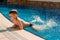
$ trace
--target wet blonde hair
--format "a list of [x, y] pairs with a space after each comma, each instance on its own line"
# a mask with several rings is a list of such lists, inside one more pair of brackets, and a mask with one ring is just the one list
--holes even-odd
[[15, 9], [14, 9], [10, 11], [9, 14], [13, 13], [14, 14], [18, 14], [17, 10]]

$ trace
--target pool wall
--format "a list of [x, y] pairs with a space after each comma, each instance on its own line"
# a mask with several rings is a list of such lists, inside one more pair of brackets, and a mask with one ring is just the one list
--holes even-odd
[[25, 0], [19, 1], [13, 1], [9, 0], [8, 2], [7, 0], [7, 4], [14, 4], [21, 5], [32, 6], [37, 7], [35, 6], [39, 7], [41, 6], [48, 7], [55, 7], [59, 8], [60, 6], [60, 2], [55, 2], [43, 1], [29, 1]]
[[1, 3], [4, 4], [9, 4], [7, 5], [11, 4], [18, 5], [23, 6], [21, 5], [29, 6], [40, 7], [40, 6], [49, 7], [59, 8], [60, 6], [60, 2], [56, 2], [48, 1], [33, 1], [23, 0], [19, 1], [21, 0], [2, 0], [2, 3], [0, 0], [0, 5]]

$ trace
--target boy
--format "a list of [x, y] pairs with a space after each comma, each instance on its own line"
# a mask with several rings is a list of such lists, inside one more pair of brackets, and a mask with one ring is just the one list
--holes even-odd
[[14, 24], [13, 27], [15, 28], [19, 27], [17, 28], [22, 29], [26, 26], [32, 26], [32, 24], [24, 21], [25, 20], [20, 19], [19, 21], [18, 16], [17, 10], [14, 9], [10, 11], [9, 14], [9, 15], [11, 19]]

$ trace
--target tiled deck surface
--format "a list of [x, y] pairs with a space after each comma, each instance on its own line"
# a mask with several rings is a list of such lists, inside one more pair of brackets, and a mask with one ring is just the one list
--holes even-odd
[[24, 30], [13, 29], [10, 27], [14, 24], [12, 23], [8, 20], [0, 13], [0, 40], [44, 40], [44, 39], [34, 35], [34, 34], [28, 32]]

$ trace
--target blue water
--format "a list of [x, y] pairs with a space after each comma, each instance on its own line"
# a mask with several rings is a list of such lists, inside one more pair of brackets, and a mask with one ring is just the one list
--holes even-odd
[[[38, 8], [38, 7], [33, 8], [35, 7], [31, 7], [21, 6], [23, 7], [19, 6], [14, 6], [10, 7], [12, 6], [0, 5], [0, 11], [4, 16], [10, 20], [9, 15], [9, 11], [13, 9], [17, 9], [18, 11], [18, 17], [19, 17], [28, 22], [32, 22], [30, 21], [34, 20], [34, 16], [36, 16], [40, 17], [40, 19], [44, 21], [44, 24], [46, 24], [48, 20], [49, 22], [50, 19], [55, 20], [53, 21], [57, 23], [57, 26], [49, 26], [51, 27], [46, 26], [49, 28], [41, 30], [38, 31], [33, 29], [34, 28], [29, 27], [23, 28], [26, 30], [34, 34], [47, 40], [60, 40], [60, 20], [59, 22], [60, 18], [60, 8], [53, 8], [41, 7]], [[43, 25], [43, 23], [38, 22], [34, 22], [36, 23], [32, 23], [38, 25]], [[42, 26], [42, 27], [43, 27], [44, 26]], [[41, 29], [42, 29], [42, 28], [41, 27]]]

